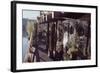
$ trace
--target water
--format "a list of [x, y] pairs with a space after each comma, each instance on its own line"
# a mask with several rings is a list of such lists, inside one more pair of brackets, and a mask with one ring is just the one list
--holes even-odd
[[28, 39], [25, 37], [23, 37], [22, 40], [22, 62], [24, 62], [25, 55], [27, 54], [29, 44], [28, 43]]

